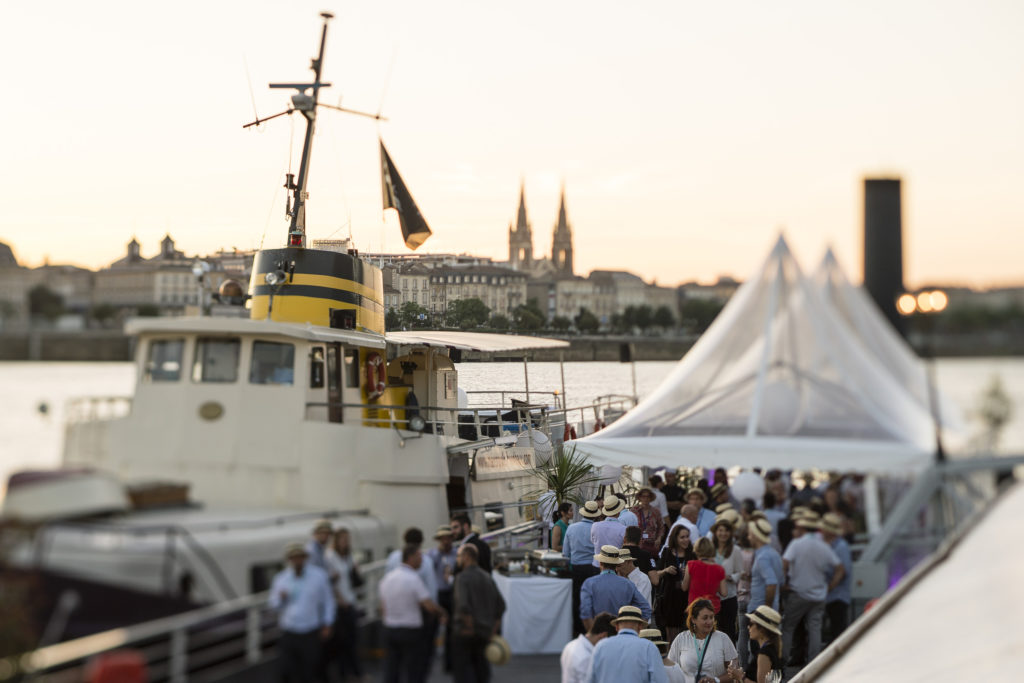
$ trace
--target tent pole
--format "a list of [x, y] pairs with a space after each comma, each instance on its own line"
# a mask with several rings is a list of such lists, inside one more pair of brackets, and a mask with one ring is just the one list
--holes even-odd
[[528, 364], [527, 355], [524, 351], [523, 360], [524, 373], [525, 389], [525, 400], [528, 405], [530, 402], [530, 395], [528, 373]]
[[769, 302], [769, 309], [765, 319], [763, 334], [764, 344], [755, 390], [754, 400], [746, 431], [746, 437], [751, 438], [755, 437], [763, 396], [763, 392], [768, 365], [772, 350], [772, 340], [771, 331], [778, 304], [780, 283], [783, 276], [782, 269], [782, 260], [777, 247], [775, 255], [777, 261], [777, 265]]
[[567, 407], [566, 392], [565, 386], [564, 367], [564, 351], [560, 351], [559, 357], [561, 380], [562, 402], [562, 406], [563, 410]]
[[882, 527], [881, 518], [881, 510], [879, 490], [879, 484], [877, 475], [872, 473], [867, 475], [865, 479], [865, 519], [867, 530], [869, 537], [874, 537], [878, 534]]

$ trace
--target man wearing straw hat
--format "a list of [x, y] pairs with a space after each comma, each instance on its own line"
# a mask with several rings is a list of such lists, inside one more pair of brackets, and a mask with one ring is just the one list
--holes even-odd
[[595, 646], [586, 680], [590, 683], [667, 683], [666, 671], [661, 654], [654, 643], [640, 638], [638, 632], [646, 626], [647, 620], [638, 608], [630, 605], [623, 605], [618, 611], [618, 617], [612, 621], [617, 630], [616, 636], [603, 640]]
[[300, 681], [313, 681], [320, 671], [323, 654], [323, 642], [329, 637], [336, 614], [336, 603], [326, 571], [307, 562], [309, 554], [301, 542], [286, 545], [285, 556], [288, 566], [275, 576], [270, 591], [268, 606], [272, 609], [279, 610], [279, 624], [282, 634], [279, 643], [279, 663], [283, 681], [294, 678]]
[[648, 628], [639, 631], [639, 637], [652, 642], [657, 646], [662, 657], [668, 683], [687, 683], [687, 677], [679, 666], [667, 656], [669, 643], [662, 638], [661, 630]]
[[697, 517], [694, 521], [698, 530], [698, 535], [693, 538], [698, 538], [708, 533], [715, 520], [715, 512], [711, 509], [705, 508], [708, 498], [704, 490], [698, 487], [694, 487], [688, 490], [686, 498], [688, 504], [693, 505], [698, 511]]
[[816, 513], [807, 512], [796, 523], [803, 530], [803, 534], [791, 541], [783, 556], [784, 570], [789, 579], [790, 592], [786, 600], [782, 625], [783, 637], [783, 663], [788, 662], [794, 634], [798, 624], [803, 622], [808, 634], [808, 662], [821, 651], [821, 639], [825, 600], [830, 589], [838, 585], [845, 575], [845, 570], [837, 555], [816, 533], [820, 525], [820, 518]]
[[[594, 523], [591, 529], [591, 540], [595, 549], [608, 545], [620, 549], [624, 536], [626, 527], [619, 521], [618, 516], [626, 507], [625, 502], [616, 496], [610, 495], [604, 499], [604, 505], [601, 512], [606, 518], [602, 521]], [[595, 558], [591, 564], [598, 567], [598, 562]]]
[[645, 621], [650, 620], [651, 608], [649, 601], [644, 598], [630, 580], [618, 575], [615, 570], [623, 563], [619, 556], [619, 549], [613, 546], [606, 545], [601, 547], [601, 552], [594, 556], [601, 566], [601, 573], [586, 580], [581, 588], [580, 609], [580, 617], [586, 629], [589, 629], [596, 614], [605, 611], [614, 613], [621, 605], [631, 605], [640, 610]]
[[601, 507], [594, 501], [588, 501], [578, 509], [582, 521], [571, 523], [564, 534], [562, 554], [569, 559], [572, 582], [572, 602], [574, 629], [575, 634], [582, 634], [585, 630], [580, 619], [580, 591], [585, 580], [598, 574], [599, 569], [592, 565], [594, 548], [590, 533], [594, 520], [601, 516]]
[[636, 564], [637, 558], [633, 557], [630, 550], [626, 548], [622, 548], [619, 552], [619, 558], [621, 563], [617, 569], [618, 574], [628, 579], [632, 582], [643, 597], [647, 600], [648, 604], [653, 604], [652, 597], [652, 585], [648, 576], [639, 569]]
[[841, 582], [830, 590], [826, 598], [826, 619], [827, 623], [826, 642], [830, 643], [838, 637], [849, 623], [851, 597], [852, 555], [848, 542], [842, 537], [843, 529], [843, 518], [837, 513], [830, 512], [822, 516], [821, 531], [823, 541], [829, 545], [841, 561], [845, 573]]

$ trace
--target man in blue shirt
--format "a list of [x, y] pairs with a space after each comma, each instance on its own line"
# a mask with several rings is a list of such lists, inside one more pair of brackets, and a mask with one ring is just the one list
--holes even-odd
[[[849, 624], [850, 614], [852, 570], [852, 554], [849, 544], [842, 536], [842, 517], [836, 513], [827, 513], [822, 517], [821, 530], [823, 539], [837, 555], [845, 571], [841, 581], [827, 593], [825, 610], [827, 619], [826, 636], [826, 644], [836, 639]], [[834, 585], [835, 573], [830, 578], [830, 586]]]
[[754, 556], [751, 571], [751, 587], [750, 598], [747, 609], [748, 613], [763, 605], [767, 605], [778, 611], [781, 588], [784, 581], [784, 572], [781, 556], [771, 545], [771, 525], [766, 519], [756, 519], [748, 526], [748, 534], [751, 545], [754, 549]]
[[[604, 499], [604, 506], [601, 512], [605, 517], [605, 519], [592, 525], [590, 532], [590, 537], [595, 550], [609, 544], [617, 549], [621, 547], [625, 532], [625, 527], [618, 519], [619, 514], [625, 510], [625, 504], [618, 496], [610, 495]], [[592, 563], [595, 568], [599, 565], [595, 558]]]
[[586, 632], [580, 619], [580, 593], [583, 582], [598, 573], [597, 567], [592, 566], [594, 550], [590, 532], [594, 521], [601, 513], [600, 506], [594, 501], [588, 501], [578, 509], [583, 520], [569, 525], [565, 533], [562, 551], [563, 555], [569, 558], [572, 581], [572, 604], [575, 635]]
[[587, 683], [667, 683], [666, 668], [656, 645], [652, 642], [638, 637], [638, 631], [646, 625], [646, 619], [635, 606], [624, 605], [618, 611], [618, 618], [611, 621], [617, 628], [617, 635], [598, 642], [594, 649], [586, 679]]
[[322, 643], [329, 637], [336, 613], [336, 604], [326, 571], [307, 563], [308, 553], [301, 543], [287, 545], [285, 555], [288, 566], [276, 575], [272, 583], [268, 604], [271, 609], [279, 610], [279, 624], [282, 634], [279, 643], [279, 664], [283, 681], [292, 678], [310, 682], [318, 676], [322, 654]]
[[617, 613], [623, 605], [631, 605], [639, 609], [645, 621], [649, 620], [651, 615], [651, 607], [632, 581], [616, 574], [616, 567], [622, 563], [618, 548], [606, 545], [601, 547], [601, 553], [595, 556], [601, 567], [601, 573], [586, 580], [581, 587], [580, 604], [580, 619], [588, 631], [595, 615], [601, 612]]
[[715, 511], [705, 507], [707, 500], [707, 496], [701, 488], [697, 487], [693, 487], [687, 493], [686, 501], [698, 509], [698, 515], [695, 523], [698, 530], [698, 538], [707, 535], [715, 521], [716, 516]]

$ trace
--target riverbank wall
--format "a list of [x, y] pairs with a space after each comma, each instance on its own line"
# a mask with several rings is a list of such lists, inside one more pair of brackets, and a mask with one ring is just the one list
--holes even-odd
[[[116, 330], [91, 330], [77, 331], [33, 330], [34, 331], [0, 333], [0, 361], [128, 361], [132, 359], [134, 343], [132, 338]], [[622, 361], [631, 359], [639, 361], [672, 361], [680, 359], [695, 344], [696, 338], [688, 337], [575, 336], [567, 338], [571, 346], [566, 349], [539, 349], [526, 352], [530, 361]], [[946, 335], [932, 339], [910, 339], [919, 355], [946, 357], [986, 357], [1024, 356], [1024, 336], [1001, 333], [984, 333], [965, 335]], [[460, 359], [464, 362], [517, 361], [522, 359], [522, 353], [492, 355], [465, 351]]]

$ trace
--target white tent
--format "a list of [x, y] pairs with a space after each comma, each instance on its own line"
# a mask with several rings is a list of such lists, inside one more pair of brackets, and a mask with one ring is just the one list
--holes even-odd
[[827, 304], [847, 325], [856, 334], [863, 345], [872, 355], [930, 415], [938, 410], [945, 429], [956, 432], [964, 429], [963, 417], [954, 404], [943, 398], [933, 386], [936, 409], [932, 407], [927, 370], [923, 362], [886, 319], [870, 297], [861, 287], [854, 286], [846, 276], [830, 248], [811, 279], [822, 292]]
[[845, 322], [830, 309], [820, 292], [804, 276], [781, 236], [762, 268], [739, 289], [715, 321], [657, 390], [608, 428], [574, 443], [597, 464], [649, 466], [746, 466], [874, 471], [914, 471], [930, 463], [935, 449], [934, 428], [928, 413], [871, 354]]

